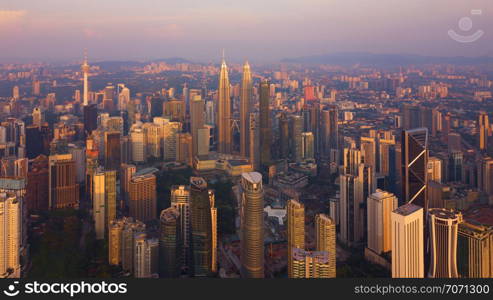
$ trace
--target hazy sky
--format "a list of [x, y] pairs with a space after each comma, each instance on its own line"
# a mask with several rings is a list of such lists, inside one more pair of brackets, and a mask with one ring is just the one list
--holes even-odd
[[[109, 59], [150, 59], [176, 56], [203, 61], [218, 61], [223, 47], [229, 60], [271, 61], [288, 57], [341, 52], [403, 53], [446, 56], [463, 55], [468, 56], [493, 55], [493, 0], [275, 0], [239, 0], [235, 1], [219, 0], [0, 0], [0, 60], [15, 58], [32, 59], [75, 59], [81, 56], [84, 48], [88, 48], [90, 58], [94, 60]], [[458, 34], [469, 35], [480, 29], [485, 32], [481, 39], [473, 43], [465, 44], [454, 41], [447, 34], [448, 29], [455, 29]], [[474, 26], [468, 31], [461, 31], [458, 26], [460, 17], [471, 17]], [[482, 15], [471, 15], [471, 9], [482, 9]]]

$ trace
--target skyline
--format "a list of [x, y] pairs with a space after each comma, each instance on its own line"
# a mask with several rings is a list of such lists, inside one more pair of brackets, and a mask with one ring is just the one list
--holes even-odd
[[[428, 56], [493, 56], [493, 36], [487, 29], [493, 27], [493, 18], [488, 17], [493, 11], [493, 3], [487, 0], [463, 1], [452, 1], [440, 0], [429, 3], [421, 0], [408, 3], [394, 3], [390, 0], [348, 1], [335, 0], [328, 2], [317, 0], [306, 1], [301, 4], [296, 1], [271, 1], [264, 3], [256, 0], [249, 3], [229, 3], [223, 0], [216, 0], [204, 2], [190, 0], [163, 4], [152, 0], [144, 0], [137, 3], [129, 1], [71, 1], [70, 6], [59, 0], [50, 0], [39, 3], [27, 0], [9, 1], [0, 5], [0, 39], [10, 41], [0, 45], [0, 62], [36, 60], [49, 61], [78, 59], [83, 48], [90, 48], [89, 57], [92, 61], [109, 60], [149, 60], [170, 57], [181, 57], [195, 61], [209, 62], [219, 60], [221, 48], [225, 48], [227, 57], [232, 63], [247, 60], [258, 62], [273, 62], [285, 58], [346, 52], [368, 52], [382, 54], [412, 54]], [[474, 43], [457, 43], [446, 34], [451, 29], [461, 32], [458, 25], [459, 18], [468, 16], [473, 20], [471, 31], [484, 30], [484, 35]], [[481, 9], [482, 15], [470, 16], [471, 9]]]

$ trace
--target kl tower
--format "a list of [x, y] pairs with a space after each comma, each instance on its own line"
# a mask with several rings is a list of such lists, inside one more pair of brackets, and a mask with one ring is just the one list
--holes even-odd
[[83, 86], [83, 106], [87, 106], [88, 104], [88, 78], [90, 67], [88, 64], [87, 59], [87, 50], [85, 50], [84, 53], [84, 60], [81, 66], [81, 69], [83, 73], [83, 81], [84, 79]]

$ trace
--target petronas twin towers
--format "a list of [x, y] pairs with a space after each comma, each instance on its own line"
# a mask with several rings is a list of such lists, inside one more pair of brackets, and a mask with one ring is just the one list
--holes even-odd
[[[223, 55], [219, 77], [218, 98], [218, 104], [217, 102], [218, 112], [217, 124], [218, 130], [218, 152], [225, 154], [232, 154], [232, 133], [230, 87], [230, 85], [227, 66]], [[241, 85], [240, 100], [240, 154], [244, 157], [248, 157], [249, 150], [248, 146], [249, 136], [249, 116], [252, 109], [252, 101], [253, 89], [251, 73], [249, 64], [246, 61], [243, 67], [243, 76]]]

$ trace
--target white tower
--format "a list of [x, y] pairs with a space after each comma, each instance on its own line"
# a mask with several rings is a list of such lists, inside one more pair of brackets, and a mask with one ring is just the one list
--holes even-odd
[[84, 53], [84, 60], [82, 66], [81, 64], [81, 69], [83, 73], [83, 77], [84, 81], [83, 86], [83, 105], [86, 106], [88, 105], [88, 76], [90, 68], [87, 61], [87, 50], [85, 50]]

